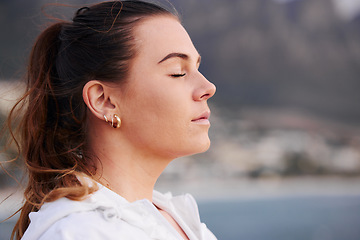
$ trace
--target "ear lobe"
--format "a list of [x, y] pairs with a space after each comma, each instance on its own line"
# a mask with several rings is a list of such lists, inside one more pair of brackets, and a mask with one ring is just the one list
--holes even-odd
[[91, 112], [98, 118], [103, 120], [103, 116], [114, 109], [115, 107], [111, 102], [107, 92], [107, 86], [106, 86], [101, 82], [96, 80], [92, 80], [88, 82], [84, 85], [83, 92], [83, 99], [85, 103]]

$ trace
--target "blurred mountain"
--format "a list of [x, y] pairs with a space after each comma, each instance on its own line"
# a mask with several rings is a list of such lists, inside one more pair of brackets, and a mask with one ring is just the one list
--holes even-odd
[[[213, 101], [221, 107], [225, 106], [236, 110], [244, 108], [279, 109], [291, 109], [359, 127], [360, 123], [360, 96], [358, 92], [360, 85], [360, 18], [354, 10], [350, 18], [345, 18], [339, 13], [340, 5], [336, 3], [343, 0], [276, 0], [172, 0], [175, 6], [183, 17], [183, 22], [203, 58], [200, 70], [219, 87]], [[0, 4], [0, 26], [5, 34], [1, 34], [0, 57], [0, 78], [11, 78], [17, 76], [16, 71], [21, 71], [32, 41], [39, 32], [39, 27], [42, 20], [39, 10], [42, 4], [50, 1], [2, 0]], [[75, 4], [87, 2], [83, 0]]]

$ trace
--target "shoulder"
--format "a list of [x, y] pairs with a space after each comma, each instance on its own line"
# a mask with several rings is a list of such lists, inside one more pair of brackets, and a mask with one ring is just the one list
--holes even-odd
[[91, 240], [102, 239], [127, 239], [147, 239], [143, 232], [123, 220], [120, 212], [123, 199], [117, 199], [113, 196], [108, 196], [104, 190], [100, 190], [82, 201], [74, 201], [64, 198], [59, 199], [53, 202], [45, 203], [38, 212], [34, 212], [29, 214], [30, 224], [23, 237], [24, 240], [40, 239], [41, 240], [45, 239], [64, 240], [87, 239]]
[[89, 211], [85, 212], [81, 212], [73, 213], [65, 217], [60, 219], [50, 226], [41, 236], [39, 240], [51, 239], [56, 240], [75, 240], [80, 239], [95, 240], [110, 239], [108, 240], [117, 239], [146, 239], [142, 232], [118, 218], [113, 219], [104, 217], [102, 211]]

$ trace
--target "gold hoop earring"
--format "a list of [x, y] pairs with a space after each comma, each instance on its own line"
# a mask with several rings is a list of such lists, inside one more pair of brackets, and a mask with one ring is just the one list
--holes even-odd
[[[121, 120], [117, 114], [114, 114], [112, 118], [111, 124], [113, 128], [120, 128], [121, 124]], [[115, 118], [115, 122], [114, 120]]]
[[106, 115], [103, 115], [104, 119], [105, 119], [106, 123], [110, 123], [109, 122], [107, 118]]

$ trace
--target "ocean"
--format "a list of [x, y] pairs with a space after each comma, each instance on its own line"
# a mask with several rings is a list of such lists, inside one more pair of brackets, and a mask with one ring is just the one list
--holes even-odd
[[[336, 195], [332, 196], [310, 196], [280, 197], [249, 199], [234, 199], [202, 200], [198, 201], [201, 219], [216, 236], [220, 240], [360, 240], [360, 195]], [[14, 223], [13, 220], [0, 224], [0, 240], [9, 240], [11, 229]]]
[[199, 209], [201, 218], [219, 239], [226, 240], [360, 240], [360, 196], [355, 196], [315, 196], [287, 197], [267, 199], [237, 200], [229, 200], [202, 202], [199, 203]]

